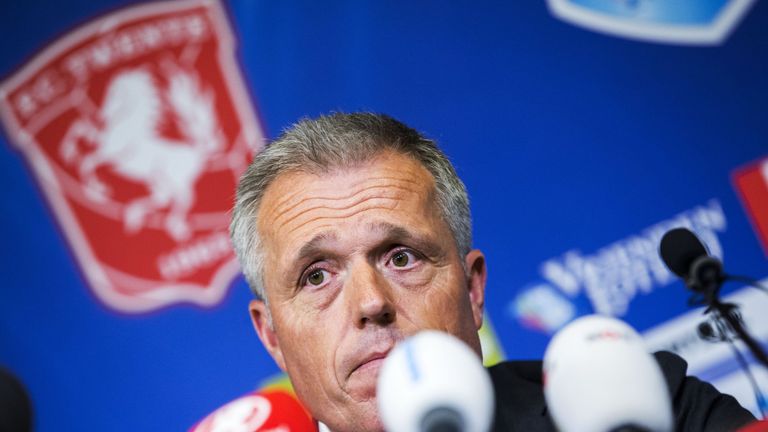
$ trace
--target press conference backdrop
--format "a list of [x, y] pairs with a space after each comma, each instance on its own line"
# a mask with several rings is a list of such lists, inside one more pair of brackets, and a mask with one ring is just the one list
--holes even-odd
[[[738, 396], [742, 404], [759, 413], [752, 390], [727, 346], [701, 340], [694, 330], [703, 319], [700, 309], [687, 306], [690, 295], [657, 258], [657, 241], [667, 228], [683, 225], [695, 230], [730, 273], [766, 279], [768, 266], [768, 4], [759, 1], [681, 0], [676, 2], [575, 0], [495, 2], [343, 2], [185, 1], [160, 3], [27, 0], [0, 4], [3, 141], [0, 145], [0, 363], [21, 378], [31, 395], [37, 430], [184, 430], [226, 402], [263, 385], [280, 373], [252, 331], [246, 308], [251, 297], [230, 252], [226, 231], [235, 180], [255, 152], [298, 118], [336, 111], [367, 110], [391, 114], [439, 141], [468, 185], [474, 220], [474, 244], [486, 253], [489, 269], [487, 312], [492, 328], [483, 341], [509, 358], [540, 358], [552, 334], [575, 317], [594, 312], [621, 317], [645, 335], [651, 349], [673, 349], [687, 359], [693, 372]], [[764, 344], [768, 339], [768, 295], [732, 282], [722, 292], [740, 304], [749, 328]], [[768, 392], [768, 372], [749, 359], [761, 391]]]

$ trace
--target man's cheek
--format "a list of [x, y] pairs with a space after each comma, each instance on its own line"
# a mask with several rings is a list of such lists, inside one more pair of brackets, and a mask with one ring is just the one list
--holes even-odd
[[408, 323], [415, 327], [413, 330], [417, 331], [425, 329], [446, 330], [444, 323], [448, 315], [451, 315], [449, 304], [445, 299], [444, 295], [433, 293], [423, 294], [420, 293], [401, 296], [399, 303], [399, 310], [400, 316], [397, 318], [401, 325]]
[[289, 363], [289, 374], [292, 380], [297, 387], [301, 387], [313, 394], [318, 392], [323, 388], [326, 381], [331, 381], [329, 377], [333, 374], [333, 367], [325, 356], [327, 349], [315, 339], [315, 340], [299, 337], [293, 340], [291, 353], [285, 355]]

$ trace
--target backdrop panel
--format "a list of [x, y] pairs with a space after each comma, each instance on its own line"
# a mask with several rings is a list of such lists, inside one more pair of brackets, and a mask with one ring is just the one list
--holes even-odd
[[[652, 1], [446, 2], [344, 2], [188, 1], [156, 3], [30, 0], [0, 4], [3, 135], [0, 145], [0, 180], [5, 192], [0, 204], [0, 364], [17, 374], [31, 392], [37, 430], [185, 430], [220, 405], [261, 385], [279, 372], [253, 332], [246, 309], [251, 295], [233, 263], [225, 236], [227, 207], [233, 197], [234, 180], [254, 151], [299, 118], [334, 111], [368, 110], [387, 113], [436, 138], [455, 164], [471, 195], [475, 244], [488, 258], [487, 312], [506, 358], [540, 358], [553, 332], [578, 315], [597, 312], [618, 316], [645, 334], [651, 348], [676, 350], [690, 362], [691, 370], [728, 391], [757, 413], [755, 398], [727, 346], [703, 341], [694, 333], [702, 313], [687, 306], [689, 292], [663, 266], [656, 255], [659, 236], [673, 225], [694, 228], [731, 274], [768, 278], [768, 4], [740, 1], [674, 2], [683, 9], [670, 10]], [[743, 305], [748, 326], [764, 344], [768, 339], [768, 295], [732, 282], [722, 291]], [[763, 392], [768, 392], [768, 372], [751, 363]], [[138, 137], [155, 147], [138, 146], [115, 137]], [[154, 175], [141, 170], [152, 163]]]

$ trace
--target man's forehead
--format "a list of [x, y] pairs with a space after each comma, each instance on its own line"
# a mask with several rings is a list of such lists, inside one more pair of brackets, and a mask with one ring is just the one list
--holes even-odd
[[[422, 163], [407, 155], [388, 150], [377, 153], [366, 160], [351, 162], [347, 164], [340, 163], [325, 167], [307, 166], [286, 171], [275, 177], [265, 192], [266, 196], [274, 185], [285, 186], [286, 179], [290, 177], [289, 184], [298, 178], [309, 179], [318, 190], [334, 188], [331, 184], [333, 180], [344, 177], [349, 186], [380, 178], [382, 174], [396, 174], [404, 179], [417, 180], [433, 186], [434, 180], [432, 175]], [[302, 190], [294, 188], [295, 195], [301, 194]], [[285, 195], [283, 201], [289, 200], [291, 196]]]
[[434, 199], [435, 182], [431, 174], [418, 162], [407, 156], [392, 152], [384, 153], [365, 163], [344, 168], [334, 168], [323, 172], [304, 170], [293, 170], [282, 173], [275, 178], [266, 189], [258, 213], [259, 222], [265, 222], [268, 230], [273, 223], [280, 223], [293, 212], [302, 210], [301, 206], [309, 202], [314, 203], [319, 206], [350, 199], [374, 190], [393, 196], [407, 192], [418, 195], [422, 198]]
[[[376, 234], [385, 233], [390, 236], [412, 236], [418, 231], [428, 231], [428, 227], [416, 228], [423, 224], [429, 225], [433, 218], [441, 219], [435, 197], [435, 179], [421, 164], [410, 157], [395, 153], [384, 153], [367, 163], [344, 169], [336, 169], [321, 173], [302, 171], [291, 171], [280, 174], [266, 190], [258, 213], [258, 229], [267, 258], [275, 264], [292, 262], [298, 255], [305, 256], [320, 246], [343, 237], [348, 240], [349, 225], [354, 225], [356, 234], [360, 234], [360, 227]], [[369, 211], [373, 207], [377, 207], [377, 211]]]

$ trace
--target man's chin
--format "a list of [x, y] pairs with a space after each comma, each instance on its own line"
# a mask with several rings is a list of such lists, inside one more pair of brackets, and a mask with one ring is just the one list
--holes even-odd
[[368, 421], [366, 425], [363, 426], [365, 431], [376, 432], [386, 432], [383, 425], [377, 413], [373, 418]]
[[383, 424], [378, 415], [375, 398], [368, 401], [359, 403], [347, 416], [345, 419], [334, 419], [342, 421], [336, 423], [331, 419], [327, 422], [323, 422], [334, 432], [385, 432]]
[[335, 432], [372, 432], [385, 431], [379, 416], [376, 394], [376, 388], [378, 376], [381, 367], [382, 361], [372, 361], [355, 370], [346, 381], [345, 392], [348, 398], [345, 403], [349, 405], [344, 409], [346, 413], [343, 418], [336, 418], [341, 421], [335, 424], [335, 429], [332, 421], [326, 424]]

